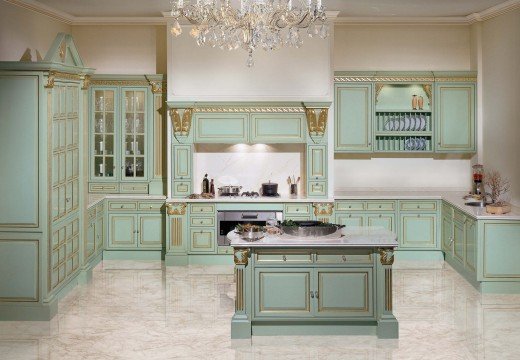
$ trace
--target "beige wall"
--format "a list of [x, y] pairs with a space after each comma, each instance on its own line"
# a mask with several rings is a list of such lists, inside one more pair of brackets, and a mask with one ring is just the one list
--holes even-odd
[[334, 56], [334, 70], [340, 71], [355, 70], [404, 70], [470, 70], [470, 32], [468, 26], [443, 25], [375, 25], [339, 25], [335, 27]]
[[[335, 28], [334, 51], [334, 71], [377, 70], [385, 71], [470, 70], [471, 62], [470, 26], [436, 25], [340, 25]], [[392, 157], [336, 156], [334, 163], [334, 189], [339, 190], [377, 188], [400, 189], [469, 189], [470, 185], [471, 158], [459, 156], [418, 157]]]
[[79, 51], [86, 65], [96, 69], [97, 74], [166, 74], [166, 26], [155, 26], [151, 25], [133, 26], [91, 25], [87, 26], [72, 26], [72, 34]]
[[520, 206], [520, 162], [519, 157], [520, 127], [520, 116], [518, 110], [520, 75], [520, 9], [516, 10], [486, 21], [482, 24], [482, 70], [483, 108], [484, 125], [483, 134], [483, 162], [485, 167], [489, 169], [496, 169], [512, 181], [512, 187], [510, 195], [513, 203]]
[[31, 49], [34, 62], [36, 59], [35, 51], [40, 52], [42, 59], [48, 50], [57, 34], [60, 32], [70, 33], [70, 26], [66, 25], [47, 16], [23, 9], [17, 6], [0, 1], [0, 61], [19, 61], [27, 48]]

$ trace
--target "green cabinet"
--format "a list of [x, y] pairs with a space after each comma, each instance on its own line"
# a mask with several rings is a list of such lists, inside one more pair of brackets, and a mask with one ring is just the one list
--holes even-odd
[[345, 225], [345, 227], [360, 226], [364, 226], [365, 224], [365, 215], [361, 214], [349, 214], [337, 213], [336, 218], [336, 220], [337, 224], [341, 225]]
[[451, 214], [449, 215], [443, 213], [442, 220], [442, 250], [451, 255], [452, 255], [453, 251], [453, 217]]
[[436, 238], [437, 228], [436, 230], [437, 216], [435, 213], [402, 213], [400, 216], [400, 247], [405, 248], [414, 248], [418, 249], [425, 248], [435, 248], [437, 243]]
[[395, 218], [396, 202], [383, 200], [367, 201], [358, 200], [346, 201], [341, 200], [336, 202], [335, 206], [336, 212], [336, 222], [347, 227], [354, 226], [375, 226], [382, 227], [396, 233]]
[[216, 249], [216, 232], [214, 228], [190, 228], [190, 238], [189, 251], [193, 253], [215, 253]]
[[476, 272], [477, 264], [477, 221], [471, 218], [467, 218], [465, 230], [466, 231], [465, 238], [466, 239], [465, 246], [465, 264], [466, 268], [470, 269], [471, 271]]
[[196, 113], [194, 116], [194, 143], [220, 143], [224, 144], [243, 143], [249, 143], [249, 114], [230, 114]]
[[307, 145], [307, 177], [308, 181], [323, 180], [327, 180], [327, 160], [328, 156], [327, 151], [327, 145]]
[[465, 228], [464, 223], [456, 220], [453, 223], [453, 258], [458, 261], [462, 264], [464, 264], [465, 252]]
[[256, 296], [254, 307], [256, 317], [297, 318], [303, 317], [312, 318], [338, 318], [369, 317], [373, 316], [372, 281], [372, 267], [351, 268], [333, 267], [312, 267], [296, 268], [277, 267], [271, 268], [255, 267], [255, 292]]
[[251, 120], [251, 143], [305, 143], [307, 135], [306, 132], [306, 119], [304, 114], [257, 114], [254, 113], [250, 115]]
[[164, 237], [164, 216], [161, 214], [141, 214], [143, 215], [138, 215], [139, 227], [137, 234], [138, 234], [138, 247], [143, 248], [159, 249], [162, 248], [163, 241]]
[[395, 225], [395, 214], [391, 213], [382, 213], [378, 214], [368, 214], [366, 217], [366, 222], [367, 226], [377, 226], [382, 227], [393, 232], [396, 232]]
[[476, 129], [475, 116], [475, 84], [435, 83], [436, 113], [436, 141], [435, 152], [476, 152], [476, 143], [475, 131]]
[[95, 254], [97, 254], [104, 248], [105, 220], [104, 205], [103, 201], [101, 203], [88, 209], [86, 220], [86, 240], [84, 244], [84, 260], [87, 261]]
[[173, 145], [172, 158], [172, 198], [183, 198], [192, 193], [192, 162], [193, 150], [192, 145]]
[[372, 84], [362, 83], [357, 84], [335, 84], [335, 152], [372, 152], [372, 129], [373, 105]]
[[137, 247], [137, 219], [135, 215], [127, 214], [109, 214], [108, 221], [109, 219], [109, 237], [107, 247], [110, 248], [133, 248]]

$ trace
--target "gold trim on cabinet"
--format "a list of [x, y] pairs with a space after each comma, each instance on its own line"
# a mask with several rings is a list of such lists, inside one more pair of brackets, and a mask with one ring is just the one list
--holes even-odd
[[88, 90], [88, 89], [91, 84], [91, 76], [89, 75], [85, 75], [83, 78], [83, 84], [81, 89], [84, 90]]
[[396, 76], [390, 77], [376, 77], [368, 76], [364, 77], [354, 76], [334, 76], [334, 82], [433, 82], [437, 80], [433, 77], [400, 77]]
[[333, 214], [334, 204], [335, 203], [313, 203], [312, 205], [314, 209], [314, 215], [317, 216], [323, 215], [330, 216]]
[[393, 304], [392, 301], [392, 269], [390, 268], [386, 268], [385, 271], [385, 310], [388, 311], [392, 311]]
[[171, 246], [176, 247], [182, 246], [182, 219], [180, 218], [173, 218], [171, 219], [170, 230], [170, 235], [171, 239], [170, 242]]
[[328, 117], [328, 108], [319, 109], [320, 112], [317, 118], [316, 113], [317, 109], [311, 108], [307, 108], [305, 111], [306, 113], [308, 128], [309, 135], [323, 136], [325, 133]]
[[389, 249], [379, 248], [378, 250], [380, 257], [380, 261], [382, 265], [392, 265], [394, 262], [394, 251], [393, 249]]
[[166, 204], [167, 214], [170, 215], [184, 215], [186, 214], [186, 210], [187, 204], [185, 203], [168, 203], [170, 204]]
[[236, 291], [235, 308], [236, 312], [239, 312], [244, 311], [244, 296], [243, 273], [243, 269], [235, 269], [236, 273]]
[[192, 120], [193, 110], [192, 108], [188, 108], [183, 110], [182, 119], [179, 113], [179, 109], [170, 109], [170, 115], [172, 123], [174, 134], [182, 136], [188, 136], [192, 125]]
[[193, 108], [194, 112], [219, 113], [242, 113], [246, 112], [257, 113], [305, 113], [305, 109], [302, 107], [201, 107], [197, 108]]
[[520, 278], [520, 274], [496, 274], [488, 273], [486, 263], [487, 265], [486, 258], [487, 258], [486, 251], [486, 233], [487, 229], [486, 228], [487, 226], [498, 225], [510, 225], [513, 223], [505, 221], [507, 222], [503, 222], [485, 223], [483, 224], [482, 247], [483, 257], [480, 259], [483, 259], [483, 263], [482, 265], [484, 278]]
[[250, 250], [251, 249], [248, 248], [244, 249], [234, 249], [234, 264], [237, 265], [242, 265], [247, 266], [248, 264], [248, 259], [250, 255]]
[[[23, 242], [27, 241], [35, 243], [36, 255], [35, 280], [35, 284], [34, 282], [36, 293], [36, 298], [24, 297], [0, 297], [0, 303], [5, 302], [37, 302], [40, 297], [40, 280], [39, 282], [40, 274], [40, 252], [39, 245], [40, 239], [0, 239], [0, 242]], [[47, 278], [50, 279], [50, 276]]]
[[385, 84], [378, 84], [380, 83], [376, 84], [375, 89], [375, 101], [376, 105], [378, 103], [378, 99], [379, 95]]
[[146, 86], [150, 86], [150, 82], [145, 80], [108, 80], [92, 79], [91, 81], [91, 85], [96, 86]]

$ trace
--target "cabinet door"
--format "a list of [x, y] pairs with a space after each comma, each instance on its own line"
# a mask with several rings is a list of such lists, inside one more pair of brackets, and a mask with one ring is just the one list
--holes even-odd
[[306, 119], [304, 114], [251, 114], [251, 143], [305, 143], [306, 139]]
[[317, 268], [316, 275], [317, 286], [314, 295], [314, 300], [317, 304], [315, 315], [321, 317], [360, 317], [373, 315], [372, 284], [372, 268], [347, 269], [343, 268], [333, 268], [323, 269]]
[[173, 179], [177, 180], [190, 179], [192, 175], [191, 165], [192, 159], [192, 154], [191, 145], [173, 145], [173, 162], [172, 166], [173, 170]]
[[87, 232], [85, 248], [85, 259], [87, 259], [94, 253], [95, 249], [95, 224], [96, 223], [92, 222], [88, 225]]
[[137, 247], [136, 235], [137, 231], [137, 220], [135, 215], [111, 214], [109, 216], [109, 231], [108, 248], [133, 248]]
[[452, 246], [453, 232], [453, 222], [452, 218], [447, 216], [443, 216], [442, 221], [442, 250], [451, 255], [453, 250]]
[[256, 317], [312, 317], [311, 300], [310, 293], [313, 280], [313, 269], [309, 268], [295, 268], [291, 269], [279, 268], [256, 268], [254, 285], [255, 289], [254, 309]]
[[138, 237], [138, 247], [145, 248], [162, 249], [164, 241], [164, 222], [162, 213], [155, 215], [138, 215], [139, 222]]
[[327, 149], [326, 145], [308, 145], [307, 148], [307, 177], [308, 181], [321, 180], [325, 180], [327, 177]]
[[116, 92], [116, 88], [94, 88], [93, 92], [91, 128], [90, 153], [91, 159], [90, 158], [91, 179], [96, 180], [106, 179], [115, 180], [119, 171], [116, 171], [116, 153], [118, 149], [118, 142], [116, 142], [117, 131], [119, 122], [116, 120], [118, 115], [116, 103], [117, 105], [118, 100]]
[[104, 248], [104, 243], [105, 225], [104, 216], [101, 216], [97, 218], [95, 225], [95, 250], [98, 251]]
[[148, 153], [146, 133], [147, 135], [147, 89], [139, 88], [123, 88], [122, 93], [121, 105], [122, 111], [121, 138], [122, 156], [123, 160], [122, 179], [127, 180], [147, 180], [147, 159]]
[[477, 221], [468, 218], [465, 226], [465, 267], [470, 270], [474, 272], [476, 271], [477, 257]]
[[248, 143], [249, 127], [249, 118], [248, 114], [209, 114], [199, 113], [194, 115], [195, 133], [194, 141], [197, 143], [222, 143], [226, 144], [233, 143]]
[[307, 196], [310, 197], [326, 197], [327, 195], [327, 182], [325, 181], [309, 181], [307, 187]]
[[383, 213], [379, 214], [371, 214], [367, 215], [367, 225], [370, 226], [375, 226], [382, 227], [389, 230], [390, 231], [395, 232], [395, 215], [391, 213]]
[[360, 226], [364, 226], [365, 222], [365, 216], [361, 214], [337, 214], [336, 220], [338, 224], [343, 225], [345, 225], [345, 227]]
[[453, 234], [453, 240], [454, 238], [453, 247], [453, 251], [454, 259], [458, 260], [462, 264], [464, 264], [465, 248], [464, 250], [465, 231], [465, 227], [464, 222], [454, 221]]
[[400, 241], [400, 246], [404, 248], [423, 248], [436, 249], [436, 214], [420, 213], [400, 214], [400, 232], [401, 236]]
[[372, 94], [372, 84], [343, 84], [335, 86], [335, 152], [372, 152], [372, 119], [373, 115]]
[[475, 84], [441, 84], [436, 84], [436, 91], [435, 95], [436, 103], [436, 143], [435, 152], [473, 152], [476, 150], [475, 145]]
[[215, 232], [214, 228], [199, 228], [197, 229], [190, 229], [190, 252], [197, 253], [215, 253], [216, 245], [216, 239]]

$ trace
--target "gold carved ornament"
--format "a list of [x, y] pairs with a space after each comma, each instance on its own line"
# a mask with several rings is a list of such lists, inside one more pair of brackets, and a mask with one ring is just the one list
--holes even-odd
[[324, 108], [320, 110], [320, 113], [318, 117], [316, 115], [316, 109], [310, 108], [306, 108], [306, 114], [309, 134], [323, 136], [325, 133], [327, 123], [328, 115], [328, 108]]
[[422, 84], [423, 89], [427, 96], [429, 101], [430, 107], [432, 106], [432, 85], [430, 84]]
[[375, 89], [376, 93], [375, 94], [375, 100], [376, 104], [378, 102], [378, 98], [380, 93], [384, 86], [384, 84], [377, 83]]
[[188, 206], [184, 203], [174, 203], [172, 204], [167, 204], [166, 206], [168, 215], [185, 215], [186, 211], [186, 206]]
[[392, 265], [394, 262], [394, 253], [393, 249], [387, 249], [379, 248], [378, 251], [380, 256], [380, 260], [382, 265]]
[[247, 266], [248, 264], [248, 259], [250, 255], [250, 249], [235, 249], [234, 252], [234, 261], [235, 265], [242, 265]]
[[184, 136], [188, 136], [191, 128], [193, 109], [189, 108], [185, 109], [182, 117], [182, 119], [179, 113], [178, 109], [171, 109], [170, 112], [171, 119], [174, 133], [178, 135]]
[[48, 88], [53, 88], [55, 80], [56, 72], [52, 71], [48, 73], [47, 84], [43, 87]]
[[91, 76], [89, 75], [85, 75], [83, 78], [83, 84], [81, 89], [84, 90], [88, 90], [89, 87], [91, 82]]
[[156, 94], [157, 93], [162, 93], [163, 91], [163, 85], [162, 81], [150, 81], [151, 89], [152, 93]]
[[219, 113], [241, 113], [245, 112], [252, 113], [303, 113], [306, 111], [301, 107], [199, 107], [194, 109], [194, 112]]
[[333, 212], [334, 204], [332, 203], [313, 203], [314, 211], [314, 215], [317, 216], [323, 215], [327, 216], [331, 216]]
[[62, 42], [59, 48], [59, 56], [62, 63], [66, 62], [65, 61], [66, 53], [66, 43], [64, 42]]

